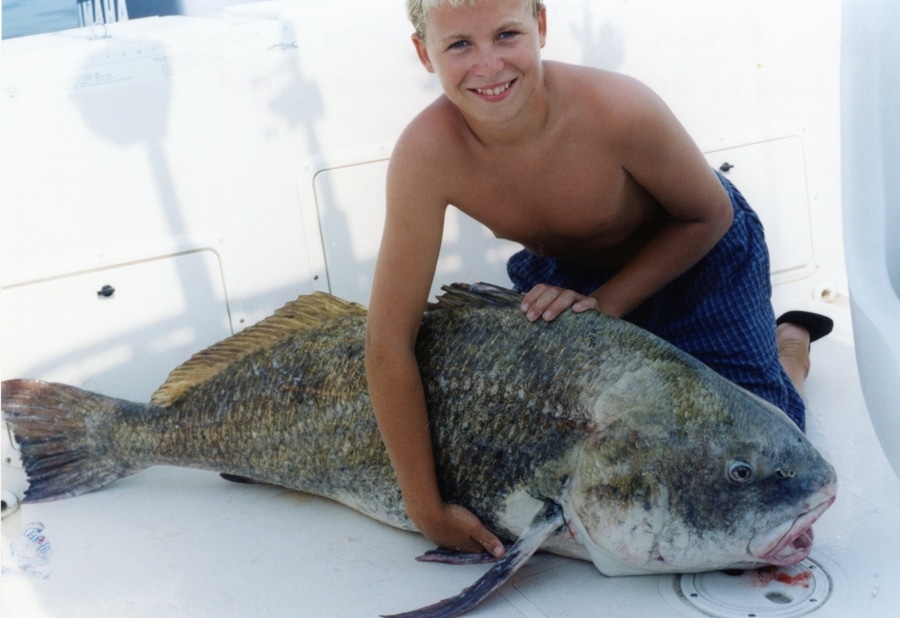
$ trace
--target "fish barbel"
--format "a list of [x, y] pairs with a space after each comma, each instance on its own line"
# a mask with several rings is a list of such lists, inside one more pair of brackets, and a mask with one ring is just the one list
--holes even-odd
[[[445, 500], [466, 506], [499, 536], [515, 542], [505, 557], [463, 593], [407, 616], [454, 616], [469, 610], [505, 581], [538, 549], [591, 561], [607, 576], [796, 564], [808, 556], [812, 542], [811, 525], [834, 502], [836, 472], [782, 411], [721, 377], [700, 362], [634, 325], [594, 312], [566, 312], [553, 322], [528, 322], [518, 308], [522, 296], [494, 286], [451, 286], [424, 315], [415, 348], [426, 393], [440, 491]], [[159, 464], [200, 468], [325, 496], [390, 525], [413, 530], [371, 408], [364, 369], [365, 308], [325, 294], [298, 297], [264, 321], [201, 352], [173, 372], [147, 405], [119, 400], [64, 385], [27, 380], [2, 382], [2, 408], [20, 448], [29, 483], [25, 502], [51, 500], [94, 491], [122, 477]]]

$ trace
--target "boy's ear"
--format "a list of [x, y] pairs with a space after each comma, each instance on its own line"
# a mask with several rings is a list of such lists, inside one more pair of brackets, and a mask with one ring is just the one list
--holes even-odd
[[411, 38], [421, 63], [425, 67], [428, 72], [433, 73], [435, 72], [426, 47], [425, 41], [416, 33], [414, 33]]
[[546, 7], [542, 5], [539, 10], [538, 19], [538, 31], [539, 35], [540, 47], [543, 48], [546, 42], [547, 26]]

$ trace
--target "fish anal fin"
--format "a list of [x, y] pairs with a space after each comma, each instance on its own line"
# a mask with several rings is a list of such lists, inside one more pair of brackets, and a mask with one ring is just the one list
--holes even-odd
[[429, 606], [408, 612], [386, 616], [381, 618], [452, 618], [471, 610], [512, 577], [540, 547], [544, 541], [565, 524], [565, 518], [561, 507], [557, 503], [548, 502], [540, 514], [536, 516], [531, 525], [500, 560], [471, 586], [456, 595]]
[[273, 485], [268, 482], [254, 479], [249, 477], [231, 474], [229, 473], [220, 473], [220, 477], [225, 480], [231, 482], [241, 484], [269, 485]]
[[152, 405], [169, 406], [191, 388], [208, 380], [243, 357], [297, 333], [313, 329], [335, 318], [352, 315], [366, 315], [366, 309], [361, 305], [321, 292], [301, 296], [280, 308], [271, 316], [231, 337], [219, 342], [196, 354], [186, 362], [172, 371], [165, 382], [154, 394], [151, 399]]
[[498, 562], [498, 559], [488, 552], [472, 553], [467, 553], [459, 552], [444, 548], [438, 548], [436, 549], [427, 551], [423, 555], [416, 557], [416, 560], [422, 562], [433, 562], [456, 565], [483, 564]]

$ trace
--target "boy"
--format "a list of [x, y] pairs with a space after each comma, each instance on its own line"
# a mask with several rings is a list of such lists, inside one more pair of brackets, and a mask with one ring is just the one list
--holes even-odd
[[409, 517], [421, 532], [439, 545], [466, 552], [486, 550], [498, 557], [504, 555], [503, 543], [464, 508], [444, 503], [438, 491], [422, 385], [414, 354], [414, 343], [436, 267], [446, 206], [452, 204], [491, 229], [496, 236], [520, 242], [526, 249], [510, 259], [509, 272], [517, 289], [527, 293], [521, 306], [527, 320], [552, 320], [568, 307], [577, 312], [595, 310], [633, 321], [692, 353], [724, 375], [773, 402], [802, 425], [803, 405], [797, 391], [809, 369], [810, 326], [781, 324], [777, 338], [770, 300], [768, 261], [759, 221], [730, 183], [712, 170], [683, 128], [656, 95], [632, 79], [599, 70], [541, 61], [546, 34], [546, 10], [540, 0], [407, 0], [408, 12], [416, 31], [412, 39], [421, 64], [438, 78], [445, 93], [412, 121], [396, 144], [388, 171], [386, 223], [370, 300], [366, 354], [369, 388], [379, 426], [400, 484]]

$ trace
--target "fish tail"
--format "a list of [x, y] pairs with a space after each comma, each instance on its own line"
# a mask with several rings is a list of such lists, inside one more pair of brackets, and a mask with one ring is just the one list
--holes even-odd
[[125, 408], [139, 405], [101, 395], [66, 385], [29, 380], [2, 381], [2, 406], [5, 419], [11, 427], [15, 441], [19, 446], [29, 485], [24, 502], [40, 502], [75, 496], [92, 491], [145, 467], [125, 461], [112, 445], [109, 428]]

